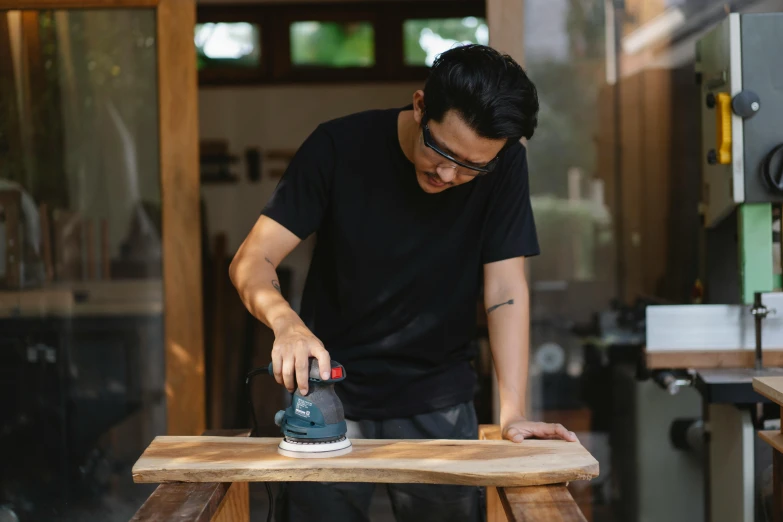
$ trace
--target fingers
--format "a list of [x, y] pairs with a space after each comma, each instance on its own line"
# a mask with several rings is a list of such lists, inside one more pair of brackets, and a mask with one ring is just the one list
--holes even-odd
[[572, 432], [568, 430], [561, 424], [549, 424], [547, 428], [548, 433], [547, 438], [554, 439], [560, 439], [572, 442], [577, 442], [576, 435]]
[[522, 442], [525, 438], [524, 434], [522, 432], [515, 428], [510, 428], [507, 433], [507, 438], [512, 441], [515, 442]]
[[319, 345], [311, 350], [312, 355], [317, 358], [319, 365], [319, 369], [322, 379], [327, 380], [331, 377], [331, 371], [330, 356], [327, 350], [323, 346]]
[[516, 426], [510, 427], [506, 433], [505, 438], [514, 442], [521, 442], [527, 438], [548, 439], [560, 439], [571, 442], [579, 442], [574, 432], [567, 430], [562, 424], [553, 424], [538, 422], [532, 422], [530, 423], [525, 423], [521, 428]]
[[281, 366], [283, 382], [284, 385], [289, 392], [293, 393], [296, 388], [296, 384], [294, 375], [295, 363], [294, 352], [289, 352], [283, 357]]
[[283, 358], [279, 349], [273, 348], [271, 355], [273, 367], [273, 374], [275, 379], [278, 384], [283, 385], [284, 383], [282, 370], [283, 364], [282, 366]]
[[296, 374], [296, 382], [300, 395], [307, 395], [309, 382], [309, 357], [310, 355], [309, 350], [307, 350], [301, 348], [296, 351], [295, 361], [294, 365]]

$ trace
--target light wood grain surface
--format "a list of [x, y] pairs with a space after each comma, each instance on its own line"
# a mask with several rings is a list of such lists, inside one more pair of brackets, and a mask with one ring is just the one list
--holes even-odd
[[146, 7], [154, 7], [158, 2], [158, 0], [0, 0], [0, 10], [11, 9], [56, 9], [111, 8]]
[[755, 391], [779, 405], [783, 406], [783, 376], [773, 376], [769, 377], [757, 377], [753, 379], [753, 387]]
[[766, 431], [759, 431], [758, 433], [760, 438], [766, 443], [779, 452], [783, 452], [783, 433], [777, 430], [768, 430]]
[[193, 31], [196, 21], [195, 0], [158, 0], [157, 26], [160, 139], [160, 155], [163, 257], [165, 359], [167, 403], [167, 433], [174, 435], [196, 435], [203, 432], [206, 422], [204, 343], [200, 216], [200, 177], [198, 153], [198, 108], [197, 77]]
[[519, 522], [586, 522], [587, 520], [581, 511], [568, 490], [564, 485], [550, 485], [546, 486], [503, 488], [498, 489], [508, 521]]
[[[736, 350], [732, 351], [710, 350], [703, 350], [699, 351], [673, 351], [647, 352], [646, 357], [647, 368], [652, 369], [687, 368], [692, 369], [725, 368], [752, 368], [755, 364], [755, 352], [751, 350]], [[783, 350], [765, 348], [763, 354], [763, 362], [765, 367], [778, 367], [783, 366]]]
[[210, 522], [249, 522], [250, 509], [249, 504], [249, 483], [238, 482], [231, 485], [224, 499], [218, 507], [217, 511]]
[[200, 522], [211, 522], [215, 514], [220, 510], [220, 506], [232, 485], [224, 483], [178, 483], [174, 484], [161, 484], [150, 496], [134, 515], [129, 522], [166, 522], [177, 521]]
[[0, 317], [44, 317], [148, 315], [153, 316], [163, 314], [163, 285], [160, 279], [140, 279], [136, 280], [102, 281], [54, 283], [41, 288], [12, 291], [0, 291]]
[[181, 482], [319, 481], [394, 483], [425, 483], [500, 486], [523, 486], [559, 483], [593, 478], [598, 475], [598, 463], [580, 444], [561, 441], [531, 440], [520, 443], [505, 441], [409, 440], [353, 440], [353, 452], [345, 456], [321, 459], [293, 459], [277, 454], [278, 438], [183, 437], [163, 436], [155, 439], [133, 467], [133, 478], [136, 483]]

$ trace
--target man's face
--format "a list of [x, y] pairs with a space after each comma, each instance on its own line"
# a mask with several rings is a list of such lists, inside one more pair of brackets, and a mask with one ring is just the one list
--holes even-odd
[[[505, 144], [505, 140], [494, 140], [480, 137], [463, 121], [457, 112], [450, 110], [444, 116], [441, 122], [425, 119], [429, 131], [429, 142], [441, 151], [464, 164], [485, 165], [497, 156]], [[482, 173], [456, 164], [426, 145], [421, 121], [425, 118], [423, 110], [414, 103], [414, 117], [419, 125], [419, 135], [414, 148], [413, 160], [419, 185], [426, 193], [439, 193], [449, 188], [469, 182]]]

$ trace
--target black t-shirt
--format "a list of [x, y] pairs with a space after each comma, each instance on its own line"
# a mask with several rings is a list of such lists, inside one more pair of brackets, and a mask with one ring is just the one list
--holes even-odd
[[302, 299], [301, 316], [306, 325], [323, 342], [331, 357], [345, 366], [348, 378], [336, 387], [349, 419], [383, 419], [405, 417], [449, 407], [473, 399], [476, 376], [470, 363], [476, 354], [471, 346], [476, 324], [477, 301], [483, 276], [483, 264], [519, 256], [531, 256], [539, 253], [529, 195], [525, 148], [520, 143], [507, 148], [494, 172], [436, 194], [426, 194], [418, 184], [413, 164], [405, 156], [398, 141], [397, 122], [401, 109], [367, 111], [323, 123], [309, 136], [293, 158], [263, 213], [303, 239], [316, 232], [316, 244]]

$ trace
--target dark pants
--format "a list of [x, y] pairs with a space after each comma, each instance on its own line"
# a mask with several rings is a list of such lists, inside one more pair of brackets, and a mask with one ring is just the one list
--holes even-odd
[[[277, 502], [277, 521], [282, 522], [313, 522], [320, 521], [365, 522], [370, 520], [368, 514], [375, 484], [365, 483], [338, 483], [293, 482], [283, 484]], [[480, 487], [415, 484], [387, 484], [387, 488], [395, 517], [398, 522], [426, 521], [431, 522], [476, 522], [483, 519], [480, 504]], [[457, 406], [407, 418], [378, 421], [348, 421], [348, 439], [478, 439], [478, 428], [476, 414], [472, 403], [465, 403]]]

